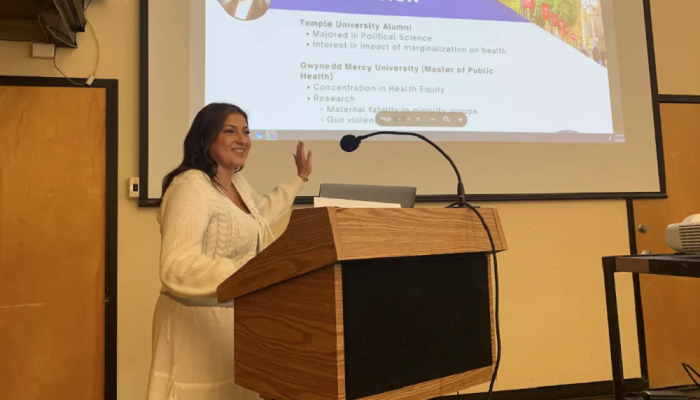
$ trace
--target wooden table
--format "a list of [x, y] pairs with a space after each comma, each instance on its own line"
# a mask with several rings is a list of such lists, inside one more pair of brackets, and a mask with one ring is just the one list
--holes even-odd
[[643, 256], [603, 257], [603, 266], [610, 345], [614, 392], [615, 400], [623, 400], [625, 395], [621, 345], [616, 289], [615, 278], [615, 273], [621, 272], [650, 274], [696, 278], [700, 278], [700, 255], [643, 255]]

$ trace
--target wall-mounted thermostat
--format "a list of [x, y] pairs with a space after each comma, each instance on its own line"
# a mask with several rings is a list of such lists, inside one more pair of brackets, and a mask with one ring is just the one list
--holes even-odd
[[139, 178], [130, 178], [129, 181], [129, 187], [128, 191], [130, 199], [131, 198], [139, 198]]

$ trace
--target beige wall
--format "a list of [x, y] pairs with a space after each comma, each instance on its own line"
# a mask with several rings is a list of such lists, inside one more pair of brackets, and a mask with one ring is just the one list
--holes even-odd
[[[500, 210], [510, 248], [501, 258], [502, 331], [504, 351], [502, 369], [495, 389], [500, 390], [606, 380], [611, 378], [600, 257], [628, 252], [625, 203], [621, 201], [571, 202], [522, 202], [494, 204]], [[140, 399], [145, 395], [150, 355], [150, 336], [152, 311], [159, 287], [157, 270], [159, 239], [154, 209], [140, 209], [126, 195], [127, 179], [138, 174], [138, 2], [132, 1], [92, 2], [88, 15], [100, 40], [100, 63], [97, 78], [119, 79], [119, 178], [118, 383], [120, 400]], [[698, 11], [698, 2], [691, 0], [653, 0], [654, 11], [660, 15], [658, 23], [654, 21], [659, 54], [674, 62], [659, 62], [659, 81], [664, 92], [700, 94], [700, 83], [692, 68], [700, 63], [700, 51], [691, 42], [699, 33], [690, 20]], [[29, 59], [30, 47], [25, 43], [0, 42], [0, 75], [59, 76], [50, 61]], [[640, 377], [631, 284], [629, 277], [621, 277], [619, 290], [622, 324], [623, 350], [627, 377]], [[79, 36], [79, 50], [59, 50], [58, 63], [70, 77], [90, 74], [95, 54], [94, 40], [87, 34]], [[696, 12], [675, 13], [671, 17], [670, 12], [693, 8]], [[657, 6], [661, 3], [684, 4], [680, 7]], [[689, 45], [676, 44], [678, 36]]]

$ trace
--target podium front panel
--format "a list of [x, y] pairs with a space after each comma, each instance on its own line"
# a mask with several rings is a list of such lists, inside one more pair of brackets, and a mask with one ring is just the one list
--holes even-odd
[[345, 359], [345, 392], [347, 399], [359, 399], [491, 366], [493, 362], [489, 261], [487, 255], [479, 253], [457, 255], [347, 261], [342, 263], [343, 308]]

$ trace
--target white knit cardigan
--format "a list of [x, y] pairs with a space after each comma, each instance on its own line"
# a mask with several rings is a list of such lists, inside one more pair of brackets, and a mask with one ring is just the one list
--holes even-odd
[[265, 196], [259, 196], [240, 173], [234, 174], [233, 183], [250, 211], [248, 216], [224, 195], [202, 171], [192, 170], [181, 174], [175, 178], [165, 194], [158, 219], [161, 225], [161, 252], [160, 275], [164, 290], [178, 297], [193, 299], [206, 299], [215, 297], [217, 286], [258, 253], [267, 246], [270, 225], [277, 223], [290, 209], [296, 196], [304, 186], [304, 181], [297, 176], [288, 184], [281, 185]]

